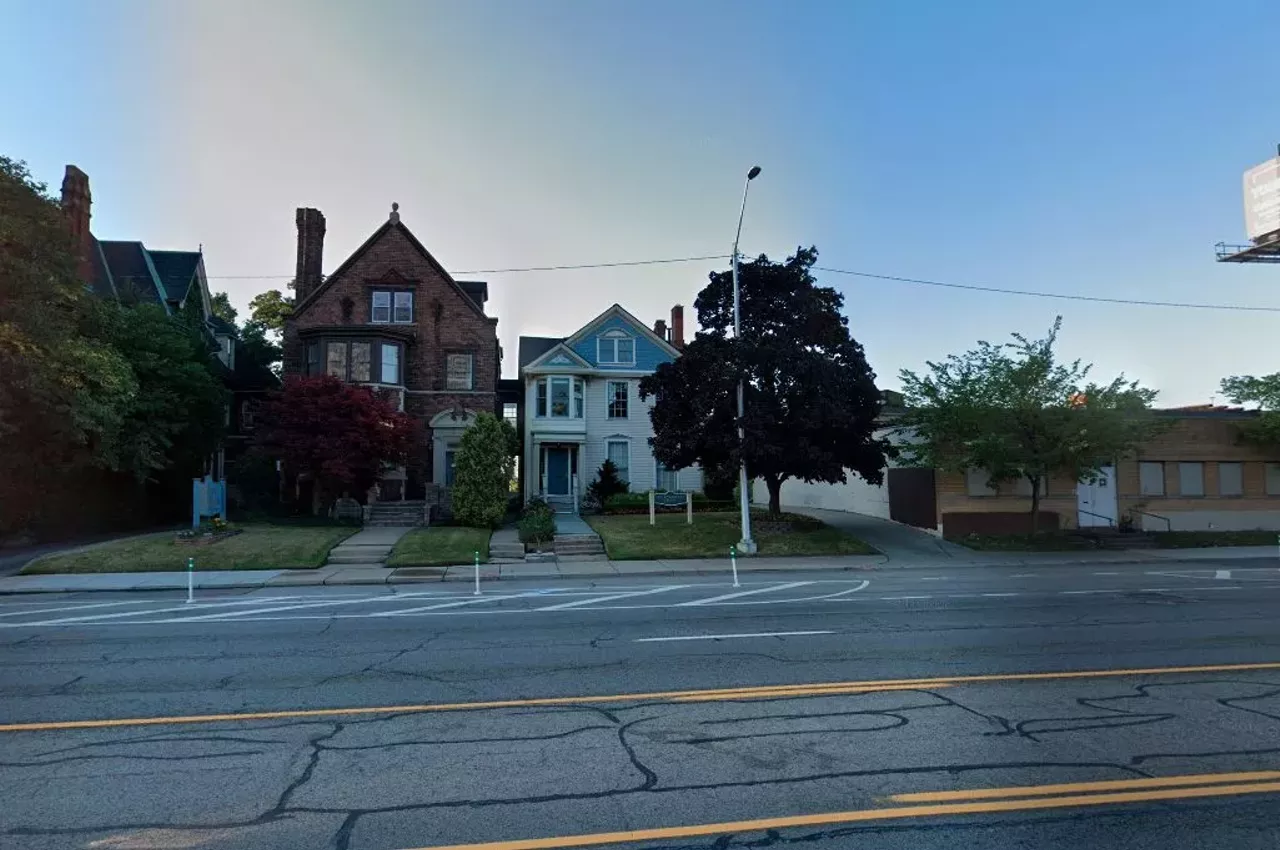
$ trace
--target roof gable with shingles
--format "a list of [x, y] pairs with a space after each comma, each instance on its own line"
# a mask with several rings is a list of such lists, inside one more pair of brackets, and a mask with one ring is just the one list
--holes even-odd
[[[453, 278], [406, 226], [399, 221], [398, 214], [396, 219], [390, 219], [381, 226], [312, 292], [294, 307], [293, 317], [299, 316], [338, 280], [342, 278], [357, 261], [393, 230], [398, 231], [408, 242], [413, 249], [425, 259], [428, 263], [460, 297], [464, 303], [480, 315], [492, 321], [497, 320], [485, 315], [483, 308], [463, 286]], [[487, 283], [485, 289], [487, 294]]]

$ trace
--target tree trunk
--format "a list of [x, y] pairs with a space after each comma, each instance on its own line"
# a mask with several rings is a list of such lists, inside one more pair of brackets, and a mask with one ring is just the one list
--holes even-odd
[[1038, 484], [1039, 482], [1038, 478], [1031, 478], [1032, 489], [1031, 502], [1031, 512], [1030, 525], [1032, 537], [1038, 534], [1040, 497]]
[[781, 513], [780, 502], [780, 491], [784, 479], [778, 476], [769, 475], [764, 478], [769, 494], [769, 499], [768, 510], [771, 515], [776, 515]]

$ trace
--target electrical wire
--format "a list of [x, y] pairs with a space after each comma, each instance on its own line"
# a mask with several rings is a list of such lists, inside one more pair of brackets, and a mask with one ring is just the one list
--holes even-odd
[[[1003, 288], [872, 273], [824, 266], [813, 266], [815, 271], [867, 279], [969, 291], [1095, 303], [1241, 312], [1280, 313], [1280, 307], [1134, 299]], [[610, 262], [466, 270], [455, 272], [455, 276], [563, 271], [675, 264], [730, 259], [728, 254]], [[293, 275], [209, 275], [208, 280], [290, 280]]]

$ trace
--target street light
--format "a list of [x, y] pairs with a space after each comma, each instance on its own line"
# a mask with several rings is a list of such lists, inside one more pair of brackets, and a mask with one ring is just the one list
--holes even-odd
[[[740, 370], [737, 388], [737, 412], [740, 459], [739, 482], [742, 539], [738, 543], [737, 552], [750, 555], [757, 553], [757, 543], [752, 539], [748, 491], [748, 480], [745, 455], [744, 412], [744, 380]], [[733, 246], [732, 262], [734, 328], [735, 342], [739, 341], [741, 335], [740, 324], [739, 259], [738, 247], [750, 182], [762, 172], [760, 166], [753, 166], [747, 173], [737, 229]]]

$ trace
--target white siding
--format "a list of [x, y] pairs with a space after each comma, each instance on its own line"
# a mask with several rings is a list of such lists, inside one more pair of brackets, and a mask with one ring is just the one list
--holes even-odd
[[[655, 487], [657, 466], [648, 441], [652, 434], [649, 412], [655, 402], [652, 397], [642, 402], [639, 397], [639, 378], [589, 377], [586, 386], [586, 427], [587, 439], [579, 465], [580, 481], [583, 488], [595, 479], [596, 473], [606, 458], [606, 443], [611, 439], [626, 439], [630, 444], [630, 492], [644, 492]], [[624, 380], [628, 383], [628, 418], [608, 418], [608, 382]], [[684, 490], [702, 490], [702, 472], [696, 466], [679, 471], [678, 486]]]

